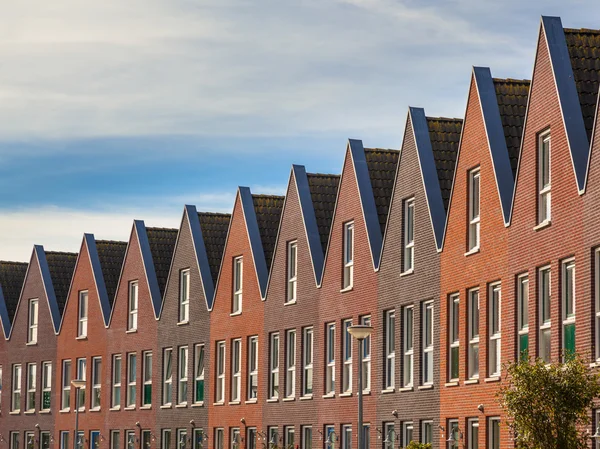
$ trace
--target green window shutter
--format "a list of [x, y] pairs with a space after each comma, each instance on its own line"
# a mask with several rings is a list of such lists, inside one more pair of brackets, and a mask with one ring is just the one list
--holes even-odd
[[563, 331], [564, 345], [563, 344], [564, 350], [564, 355], [565, 361], [572, 357], [575, 352], [575, 323], [564, 325]]
[[519, 344], [520, 358], [526, 360], [528, 357], [528, 347], [529, 335], [527, 334], [523, 334], [519, 336]]

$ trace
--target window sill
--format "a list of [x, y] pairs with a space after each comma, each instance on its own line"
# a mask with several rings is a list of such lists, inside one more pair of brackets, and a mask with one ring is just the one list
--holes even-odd
[[37, 346], [37, 341], [33, 342], [28, 342], [27, 341], [26, 346]]
[[352, 397], [353, 393], [351, 392], [344, 392], [339, 395], [340, 398], [347, 397]]
[[293, 305], [297, 303], [297, 300], [295, 299], [284, 303], [284, 307], [285, 306]]
[[330, 393], [323, 395], [322, 398], [325, 399], [335, 398], [335, 393]]
[[252, 398], [254, 399], [250, 399], [246, 401], [245, 400], [245, 404], [256, 404], [258, 402], [257, 398]]
[[122, 410], [127, 411], [133, 411], [137, 408], [134, 406], [129, 406], [127, 407], [126, 407]]
[[121, 409], [120, 405], [118, 406], [116, 406], [109, 408], [109, 411], [119, 411]]
[[191, 407], [204, 407], [204, 402], [202, 401], [203, 402], [198, 402], [191, 404]]
[[148, 410], [152, 409], [152, 405], [151, 404], [149, 405], [144, 405], [140, 407], [140, 410]]
[[399, 392], [403, 392], [414, 391], [414, 389], [411, 385], [410, 387], [403, 387], [398, 389]]
[[444, 384], [445, 387], [455, 387], [459, 386], [459, 381], [457, 380], [455, 381], [451, 381]]
[[304, 395], [306, 396], [302, 396], [298, 399], [301, 401], [308, 400], [312, 400], [313, 398], [313, 396], [311, 395]]
[[424, 385], [418, 386], [418, 390], [430, 390], [434, 388], [434, 385], [432, 384], [426, 384], [428, 385]]
[[87, 337], [87, 335], [83, 335], [81, 336], [76, 337], [76, 340], [81, 341], [89, 339]]
[[371, 390], [363, 390], [363, 391], [362, 395], [365, 396], [370, 396], [371, 394]]
[[474, 248], [465, 253], [464, 256], [467, 257], [471, 255], [476, 254], [480, 252], [480, 247], [478, 246]]
[[[70, 413], [70, 409], [62, 409], [58, 412], [62, 414]], [[13, 414], [11, 413], [13, 412], [9, 413], [9, 414]]]
[[353, 290], [353, 285], [351, 285], [349, 286], [344, 288], [340, 290], [340, 293], [345, 293]]
[[547, 220], [540, 223], [533, 228], [534, 231], [538, 231], [548, 227], [551, 225], [551, 220]]
[[414, 268], [412, 268], [408, 270], [401, 273], [400, 276], [401, 277], [408, 276], [414, 273]]
[[241, 310], [239, 311], [230, 313], [230, 317], [239, 316], [243, 313], [242, 312]]
[[292, 402], [296, 400], [296, 398], [294, 397], [286, 397], [288, 398], [284, 398], [283, 397], [282, 402]]
[[171, 409], [172, 407], [172, 405], [170, 404], [164, 404], [166, 405], [162, 405], [161, 404], [160, 409]]
[[500, 376], [492, 376], [494, 377], [485, 378], [484, 381], [487, 383], [494, 382], [498, 382], [502, 379], [501, 378]]
[[189, 320], [185, 320], [187, 321], [181, 321], [177, 323], [177, 326], [182, 326], [187, 325], [189, 324]]
[[[239, 405], [242, 403], [239, 401], [232, 401], [228, 402], [228, 405]], [[179, 408], [179, 406], [176, 406], [176, 408]]]
[[35, 410], [26, 410], [28, 411], [24, 411], [23, 414], [26, 415], [33, 415], [35, 414]]
[[[187, 408], [187, 403], [183, 403], [175, 405], [175, 408]], [[239, 404], [239, 402], [235, 402], [238, 404]], [[232, 404], [231, 401], [230, 404]]]
[[382, 394], [390, 394], [395, 392], [395, 390], [392, 386], [392, 388], [388, 388], [381, 391]]
[[475, 379], [470, 379], [463, 382], [464, 385], [468, 385], [477, 384], [479, 383], [479, 379], [477, 378], [473, 378]]
[[266, 402], [269, 403], [279, 402], [279, 399], [277, 398], [269, 398], [271, 399], [267, 399]]
[[41, 410], [40, 409], [39, 414], [51, 414], [51, 410]]
[[597, 362], [593, 362], [589, 364], [589, 367], [592, 368], [600, 367], [600, 360], [595, 361]]
[[128, 331], [127, 329], [125, 333], [128, 334], [137, 333], [137, 329], [129, 329]]
[[223, 406], [225, 405], [224, 402], [217, 402], [213, 403], [213, 406]]
[[18, 411], [13, 411], [9, 412], [9, 415], [19, 415], [21, 413], [19, 409]]
[[92, 412], [100, 412], [101, 410], [101, 408], [97, 407], [95, 408], [93, 408], [88, 411]]

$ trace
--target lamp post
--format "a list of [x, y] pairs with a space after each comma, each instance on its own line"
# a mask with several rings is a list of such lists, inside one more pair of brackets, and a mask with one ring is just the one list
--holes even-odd
[[87, 381], [79, 379], [71, 380], [71, 385], [75, 387], [75, 432], [74, 445], [74, 449], [78, 449], [79, 430], [78, 427], [78, 408], [79, 410], [78, 399], [79, 389], [85, 387]]
[[[362, 374], [362, 357], [359, 357], [358, 394], [358, 449], [364, 449], [363, 421], [363, 397]], [[364, 340], [370, 336], [373, 331], [373, 327], [369, 325], [359, 324], [360, 325], [349, 326], [348, 331], [359, 343], [359, 353], [362, 349], [362, 345], [364, 344]]]

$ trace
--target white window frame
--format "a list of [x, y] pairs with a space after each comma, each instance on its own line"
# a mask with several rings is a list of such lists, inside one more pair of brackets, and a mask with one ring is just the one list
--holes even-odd
[[[205, 394], [205, 366], [206, 362], [205, 355], [205, 344], [196, 344], [194, 348], [194, 390], [193, 395], [195, 404], [201, 404], [204, 402]], [[202, 391], [202, 400], [197, 400], [197, 392], [201, 385]]]
[[402, 443], [405, 448], [409, 444], [411, 440], [412, 442], [413, 440], [414, 430], [414, 426], [412, 421], [404, 421], [406, 422], [402, 422]]
[[91, 410], [100, 410], [101, 406], [101, 393], [102, 379], [101, 372], [102, 360], [99, 356], [97, 357], [92, 357], [92, 374], [91, 378], [92, 382], [91, 403]]
[[346, 425], [342, 425], [342, 440], [341, 449], [352, 449], [352, 425], [348, 424], [344, 424]]
[[178, 372], [177, 379], [177, 405], [187, 405], [188, 387], [189, 357], [189, 350], [187, 345], [185, 345], [178, 348], [177, 372]]
[[[153, 371], [153, 355], [152, 351], [142, 351], [142, 386], [141, 403], [142, 407], [150, 407], [152, 402], [153, 386], [152, 387]], [[146, 404], [146, 390], [149, 386], [150, 390], [150, 402]]]
[[78, 312], [78, 331], [77, 338], [83, 338], [87, 337], [88, 325], [88, 316], [89, 312], [88, 305], [89, 307], [88, 291], [79, 291]]
[[61, 394], [61, 409], [66, 411], [70, 410], [71, 398], [71, 373], [72, 365], [70, 359], [66, 359], [62, 361], [61, 382], [62, 387]]
[[469, 379], [479, 379], [479, 355], [480, 333], [480, 293], [478, 288], [468, 290], [468, 336], [469, 340], [468, 361], [468, 375]]
[[[521, 337], [529, 334], [529, 279], [528, 272], [517, 276], [517, 335], [517, 344], [518, 352], [517, 354], [520, 358], [524, 349], [521, 346]], [[529, 340], [528, 342], [528, 346], [527, 350], [529, 350]]]
[[343, 339], [342, 343], [343, 351], [343, 359], [342, 382], [342, 393], [348, 393], [352, 392], [353, 356], [353, 338], [348, 329], [352, 326], [352, 319], [343, 320], [342, 326], [343, 330]]
[[285, 426], [284, 429], [284, 447], [287, 449], [294, 449], [295, 437], [295, 427], [293, 426]]
[[[327, 449], [335, 449], [338, 438], [337, 434], [335, 432], [335, 427], [332, 425], [326, 425], [325, 427], [324, 444], [324, 448]], [[331, 434], [332, 440], [329, 445], [327, 445], [327, 441], [329, 438]]]
[[233, 263], [233, 276], [232, 280], [233, 286], [232, 309], [231, 315], [240, 314], [242, 311], [243, 285], [243, 256], [239, 256], [234, 258]]
[[279, 399], [279, 389], [280, 385], [279, 380], [279, 333], [275, 332], [276, 333], [271, 333], [269, 338], [270, 342], [269, 349], [269, 399]]
[[255, 427], [247, 427], [246, 430], [246, 449], [257, 449], [257, 448], [256, 444], [258, 439], [257, 436], [257, 428]]
[[230, 429], [230, 449], [240, 449], [241, 437], [240, 428], [238, 427], [233, 427], [231, 428]]
[[[542, 133], [538, 136], [538, 177], [538, 224], [541, 225], [551, 222], [551, 184], [552, 178], [551, 161], [551, 139], [550, 130]], [[548, 178], [546, 183], [544, 179], [544, 161], [545, 159], [547, 162]], [[547, 147], [547, 157], [544, 157], [544, 153]]]
[[[43, 361], [42, 364], [42, 393], [40, 403], [40, 411], [46, 411], [50, 410], [52, 402], [52, 361]], [[45, 401], [44, 400], [45, 396], [48, 396], [48, 403], [51, 405], [47, 407], [44, 406]], [[0, 386], [1, 384], [1, 378], [2, 370], [0, 365]]]
[[17, 413], [21, 411], [21, 404], [22, 382], [22, 364], [13, 364], [12, 367], [11, 390], [11, 412]]
[[127, 354], [127, 387], [126, 404], [126, 408], [135, 408], [137, 401], [137, 352], [131, 352]]
[[398, 436], [395, 429], [395, 422], [383, 422], [383, 434], [381, 437], [383, 440], [383, 449], [394, 449], [395, 442]]
[[19, 439], [20, 433], [18, 432], [11, 431], [9, 437], [10, 435], [10, 449], [20, 449]]
[[447, 449], [457, 449], [461, 446], [459, 440], [460, 436], [459, 419], [449, 419], [448, 422], [448, 440], [452, 433], [452, 432], [456, 432], [454, 444], [447, 440]]
[[[600, 433], [600, 409], [596, 409], [594, 410], [593, 411], [593, 417], [596, 419], [592, 421], [592, 429], [590, 435], [595, 435]], [[595, 440], [593, 444], [593, 448], [596, 449], [600, 449], [600, 438], [595, 438]]]
[[[161, 444], [160, 448], [163, 449], [174, 449], [176, 448], [172, 448], [172, 433], [171, 429], [163, 429], [161, 433]], [[127, 443], [127, 438], [126, 441]]]
[[403, 307], [402, 345], [403, 357], [403, 364], [402, 369], [403, 373], [402, 380], [402, 384], [404, 388], [409, 388], [413, 386], [414, 380], [414, 305]]
[[301, 449], [312, 449], [312, 426], [308, 425], [303, 425], [305, 426], [301, 426]]
[[[369, 393], [371, 389], [371, 338], [372, 337], [368, 336], [363, 339], [361, 344], [359, 344], [360, 357], [363, 369], [362, 368], [363, 382], [363, 393]], [[365, 315], [360, 318], [360, 323], [365, 326], [371, 326], [371, 315]]]
[[185, 449], [187, 445], [187, 429], [185, 428], [180, 428], [176, 430], [177, 446], [178, 449]]
[[258, 371], [259, 359], [258, 336], [250, 336], [248, 339], [248, 376], [247, 395], [247, 399], [252, 401], [258, 399]]
[[[501, 373], [501, 367], [502, 361], [501, 352], [501, 329], [502, 321], [501, 317], [502, 303], [502, 297], [501, 282], [490, 284], [489, 288], [488, 313], [489, 318], [488, 329], [489, 336], [488, 353], [488, 377], [499, 377]], [[493, 324], [496, 319], [497, 323]], [[496, 325], [497, 329], [493, 329]]]
[[[488, 449], [500, 449], [501, 445], [500, 426], [500, 417], [488, 417]], [[498, 439], [498, 446], [494, 446], [494, 423], [497, 423]]]
[[314, 340], [314, 332], [313, 327], [305, 327], [303, 330], [302, 359], [303, 366], [302, 391], [302, 396], [309, 397], [313, 395], [313, 380]]
[[[87, 382], [84, 382], [83, 386], [75, 388], [76, 396], [76, 402], [75, 407], [77, 407], [79, 411], [85, 411], [86, 393]], [[87, 380], [87, 358], [76, 358], [76, 379], [81, 380]]]
[[163, 348], [163, 358], [162, 381], [162, 406], [171, 406], [173, 399], [173, 347]]
[[[470, 418], [467, 422], [467, 441], [468, 449], [479, 449], [479, 419], [475, 418]], [[473, 437], [475, 432], [477, 434], [477, 438]], [[477, 428], [477, 432], [473, 431]], [[478, 444], [474, 445], [474, 443], [475, 442]]]
[[[600, 362], [600, 248], [596, 248], [594, 256], [595, 258], [595, 311], [594, 317], [595, 325], [595, 352], [596, 360]], [[596, 440], [600, 442], [600, 439]]]
[[348, 290], [353, 288], [353, 272], [354, 250], [354, 221], [351, 221], [344, 224], [343, 245], [343, 277], [342, 290]]
[[128, 316], [127, 331], [137, 331], [138, 325], [138, 318], [139, 296], [139, 286], [138, 281], [129, 281], [129, 286], [128, 293], [129, 291], [128, 302]]
[[241, 399], [241, 376], [242, 366], [241, 368], [242, 360], [242, 343], [241, 339], [233, 339], [231, 343], [231, 393], [230, 402], [239, 402]]
[[215, 433], [215, 437], [214, 439], [215, 443], [214, 445], [214, 449], [224, 449], [224, 428], [215, 428], [214, 433]]
[[38, 339], [38, 330], [39, 308], [39, 299], [30, 299], [28, 305], [28, 335], [27, 344], [36, 344]]
[[[429, 443], [432, 444], [433, 442], [433, 421], [431, 420], [424, 420], [422, 421], [421, 422], [421, 431], [420, 438], [421, 442], [425, 444]], [[429, 426], [429, 438], [427, 438], [428, 434], [427, 429]]]
[[27, 412], [31, 411], [35, 411], [35, 407], [37, 391], [37, 363], [27, 363], [27, 384], [26, 382], [27, 389], [26, 404], [25, 411]]
[[[451, 381], [457, 381], [460, 377], [460, 294], [453, 294], [449, 296], [449, 336], [448, 343], [449, 341], [448, 364], [448, 376]], [[455, 361], [458, 367], [456, 377], [452, 377], [452, 367]], [[456, 349], [456, 355], [453, 357], [453, 349]], [[454, 313], [456, 310], [456, 317]]]
[[120, 431], [118, 430], [111, 430], [110, 433], [110, 449], [120, 449]]
[[414, 226], [415, 222], [414, 217], [415, 208], [414, 210], [415, 201], [414, 197], [404, 200], [403, 240], [403, 247], [404, 251], [403, 264], [403, 273], [411, 273], [414, 269], [414, 230], [415, 230]]
[[[563, 357], [566, 357], [565, 338], [565, 331], [566, 327], [571, 325], [575, 326], [576, 318], [576, 267], [574, 258], [565, 259], [561, 264], [561, 272], [562, 276], [561, 289], [561, 297], [562, 333]], [[570, 290], [569, 292], [568, 279], [570, 279]]]
[[[552, 282], [551, 266], [545, 266], [538, 269], [538, 295], [539, 315], [538, 354], [541, 359], [548, 363], [550, 362], [552, 345], [551, 329], [552, 325], [551, 320], [552, 292], [551, 282]], [[548, 278], [548, 296], [546, 301], [543, 279], [547, 272]], [[547, 317], [544, 316], [544, 311], [547, 311]]]
[[188, 323], [189, 319], [190, 295], [190, 269], [188, 268], [180, 271], [179, 280], [180, 289], [179, 294], [179, 302], [178, 323], [181, 324]]
[[215, 366], [216, 376], [216, 386], [215, 403], [224, 403], [225, 399], [225, 380], [226, 358], [226, 352], [225, 341], [217, 341], [216, 344], [216, 362]]
[[112, 357], [111, 382], [111, 408], [120, 408], [121, 404], [121, 390], [122, 381], [121, 377], [122, 373], [122, 358], [121, 354], [114, 354]]
[[286, 304], [296, 303], [297, 297], [297, 270], [298, 266], [297, 261], [298, 261], [297, 257], [298, 253], [297, 241], [290, 241], [287, 246], [287, 285]]
[[481, 188], [480, 166], [469, 171], [468, 179], [469, 187], [469, 198], [468, 207], [469, 217], [468, 248], [469, 252], [478, 250], [480, 246], [480, 200]]
[[335, 323], [326, 323], [326, 358], [327, 364], [326, 371], [325, 394], [328, 395], [335, 394], [335, 373], [336, 369], [335, 348]]
[[286, 351], [285, 358], [286, 380], [285, 378], [286, 397], [291, 398], [295, 397], [296, 385], [296, 329], [291, 329], [286, 331]]
[[435, 319], [434, 314], [434, 302], [430, 300], [423, 302], [422, 310], [422, 344], [423, 350], [422, 365], [422, 381], [423, 385], [432, 385], [434, 381], [434, 323]]
[[395, 349], [396, 345], [395, 338], [395, 322], [396, 318], [395, 309], [385, 311], [385, 360], [384, 383], [385, 390], [393, 390], [395, 387]]
[[70, 432], [68, 431], [61, 431], [60, 434], [60, 449], [72, 449], [72, 447], [69, 443]]

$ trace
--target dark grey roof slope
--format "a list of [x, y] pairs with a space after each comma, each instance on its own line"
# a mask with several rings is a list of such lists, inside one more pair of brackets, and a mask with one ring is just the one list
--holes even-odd
[[573, 29], [565, 28], [564, 31], [574, 77], [581, 107], [583, 118], [589, 141], [591, 141], [591, 137], [595, 116], [597, 99], [600, 80], [600, 30], [582, 29]]
[[323, 253], [326, 252], [338, 190], [341, 176], [328, 174], [314, 174], [308, 173], [307, 177], [312, 201], [320, 237], [321, 244], [323, 249]]
[[161, 296], [163, 295], [168, 276], [176, 241], [178, 233], [178, 229], [158, 228], [147, 227], [146, 230], [157, 280]]
[[285, 196], [263, 195], [254, 195], [253, 193], [252, 197], [258, 226], [263, 248], [267, 270], [270, 269], [273, 253], [276, 242], [280, 219]]
[[230, 222], [231, 214], [214, 213], [204, 212], [199, 212], [198, 216], [208, 260], [213, 281], [216, 284], [219, 271], [224, 250]]
[[109, 302], [112, 307], [121, 270], [125, 256], [127, 247], [127, 242], [114, 241], [98, 240], [96, 243], [97, 250]]
[[45, 253], [49, 271], [52, 282], [59, 311], [61, 317], [63, 312], [75, 267], [78, 255], [77, 253], [55, 252], [46, 251]]
[[455, 118], [431, 117], [427, 117], [427, 121], [432, 149], [445, 210], [447, 211], [450, 197], [458, 149], [462, 128], [463, 120]]
[[497, 98], [499, 110], [510, 160], [511, 168], [515, 176], [518, 163], [521, 142], [530, 86], [530, 80], [501, 79], [493, 78]]
[[365, 148], [365, 157], [368, 168], [380, 226], [383, 235], [386, 223], [395, 179], [397, 165], [400, 152], [397, 150], [373, 148]]
[[10, 320], [12, 322], [18, 303], [27, 270], [28, 263], [5, 261], [0, 261], [0, 286], [1, 286]]

